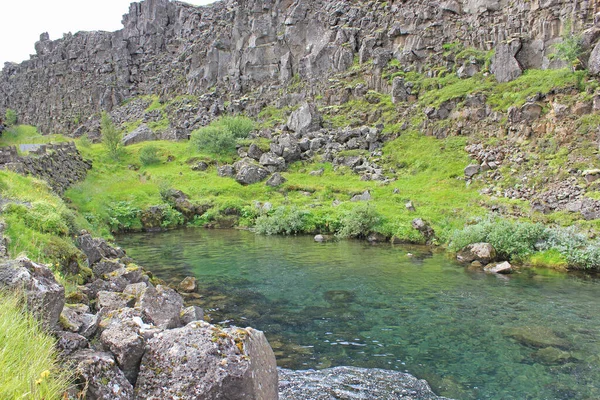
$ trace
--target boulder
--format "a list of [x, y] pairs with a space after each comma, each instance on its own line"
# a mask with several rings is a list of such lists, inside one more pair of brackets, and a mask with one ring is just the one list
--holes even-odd
[[263, 152], [260, 148], [259, 146], [254, 143], [253, 143], [249, 146], [247, 154], [247, 156], [257, 161], [260, 159], [263, 154]]
[[266, 185], [272, 187], [277, 187], [283, 184], [288, 180], [282, 176], [282, 175], [278, 173], [275, 173], [267, 180]]
[[485, 272], [501, 274], [509, 274], [513, 272], [512, 265], [508, 262], [506, 261], [501, 263], [495, 264], [489, 264], [483, 268]]
[[235, 177], [237, 182], [244, 185], [248, 185], [256, 183], [261, 181], [265, 179], [270, 175], [269, 171], [261, 166], [248, 161], [247, 160], [242, 160], [236, 163], [236, 167], [237, 173]]
[[395, 77], [392, 82], [392, 101], [394, 104], [404, 102], [408, 100], [408, 96], [409, 94], [405, 85], [404, 78], [402, 77]]
[[56, 328], [65, 302], [65, 292], [64, 287], [57, 282], [52, 271], [44, 265], [34, 263], [26, 257], [16, 259], [0, 263], [0, 289], [4, 288], [15, 289], [24, 289], [27, 301], [28, 310], [32, 312], [40, 321], [42, 325], [45, 329], [52, 330]]
[[76, 352], [66, 359], [71, 362], [73, 366], [76, 378], [75, 383], [80, 391], [78, 398], [84, 398], [90, 400], [103, 400], [107, 399], [116, 400], [134, 400], [134, 390], [132, 385], [126, 378], [123, 373], [117, 366], [113, 356], [109, 353], [95, 351], [90, 349], [85, 349]]
[[196, 277], [188, 276], [181, 281], [178, 286], [178, 290], [181, 292], [189, 293], [194, 292], [197, 290], [197, 281]]
[[482, 167], [478, 164], [471, 164], [466, 167], [465, 166], [464, 173], [466, 178], [470, 179], [475, 175], [480, 172], [481, 168]]
[[195, 171], [206, 171], [209, 167], [208, 163], [204, 162], [205, 161], [200, 161], [191, 167], [192, 170]]
[[594, 47], [590, 55], [588, 62], [588, 68], [589, 72], [593, 75], [599, 75], [600, 73], [600, 42], [598, 42]]
[[183, 299], [177, 292], [165, 286], [159, 285], [156, 288], [152, 287], [147, 287], [135, 305], [141, 309], [145, 317], [144, 319], [160, 328], [164, 328], [168, 329], [180, 326], [180, 314], [183, 307]]
[[87, 338], [91, 338], [96, 332], [98, 325], [98, 316], [94, 314], [89, 313], [89, 308], [87, 305], [79, 304], [66, 304], [63, 308], [60, 318], [60, 324], [64, 329], [81, 335]]
[[372, 199], [370, 192], [368, 190], [360, 194], [358, 194], [352, 197], [351, 200], [353, 202], [364, 201], [368, 201]]
[[229, 165], [225, 165], [225, 166], [218, 167], [217, 172], [218, 172], [218, 176], [223, 177], [234, 177], [235, 175], [235, 170], [233, 166]]
[[515, 57], [521, 48], [521, 40], [516, 39], [506, 43], [500, 43], [497, 47], [491, 63], [490, 70], [495, 76], [496, 80], [499, 82], [509, 82], [521, 76], [522, 72], [521, 66]]
[[65, 357], [79, 350], [85, 349], [89, 347], [89, 343], [87, 339], [81, 335], [71, 332], [60, 331], [55, 333], [56, 339], [56, 348], [62, 357]]
[[203, 320], [204, 316], [204, 312], [201, 307], [195, 306], [190, 306], [182, 310], [181, 314], [181, 318], [182, 324], [186, 325], [190, 323], [195, 321], [199, 321]]
[[322, 125], [322, 116], [318, 113], [317, 108], [314, 104], [304, 103], [300, 108], [293, 112], [291, 114], [288, 120], [287, 125], [289, 129], [297, 133], [302, 134], [319, 130]]
[[84, 232], [77, 240], [80, 248], [88, 258], [88, 263], [90, 267], [95, 263], [99, 261], [103, 258], [116, 259], [125, 256], [125, 253], [120, 249], [112, 247], [102, 239], [94, 238], [90, 235]]
[[244, 329], [234, 328], [224, 330], [198, 320], [181, 328], [165, 331], [158, 334], [148, 342], [141, 364], [136, 386], [137, 399], [177, 398], [181, 400], [203, 399], [270, 400], [278, 398], [278, 379], [274, 354], [262, 332], [249, 328]]
[[457, 260], [462, 263], [471, 263], [477, 261], [484, 265], [488, 264], [496, 259], [496, 252], [494, 248], [491, 244], [487, 243], [473, 243], [475, 244], [470, 244], [465, 247], [457, 253]]
[[135, 384], [141, 360], [144, 353], [144, 341], [142, 337], [139, 333], [140, 325], [137, 319], [132, 318], [110, 324], [108, 328], [104, 330], [100, 336], [100, 340], [105, 350], [109, 351], [114, 355], [119, 367], [123, 372], [126, 378], [133, 384]]
[[420, 232], [425, 238], [428, 244], [432, 242], [435, 238], [435, 233], [433, 229], [429, 224], [422, 219], [420, 218], [415, 218], [411, 223], [412, 227]]
[[413, 201], [408, 201], [405, 205], [406, 210], [410, 212], [415, 212], [416, 210], [412, 202]]
[[126, 146], [146, 141], [158, 140], [156, 135], [147, 125], [143, 124], [122, 138], [122, 145]]
[[268, 168], [272, 166], [275, 171], [281, 171], [285, 169], [286, 163], [285, 159], [281, 156], [277, 156], [276, 154], [271, 152], [267, 152], [262, 154], [258, 162], [263, 166]]
[[93, 265], [92, 270], [95, 276], [102, 279], [104, 275], [112, 272], [124, 266], [117, 260], [112, 260], [104, 258]]
[[110, 311], [118, 310], [122, 308], [131, 307], [135, 304], [135, 298], [129, 295], [117, 292], [104, 291], [97, 292], [96, 308], [104, 314]]

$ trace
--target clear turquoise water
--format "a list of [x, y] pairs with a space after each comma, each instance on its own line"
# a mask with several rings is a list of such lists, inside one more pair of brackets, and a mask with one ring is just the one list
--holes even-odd
[[[436, 393], [460, 399], [600, 399], [600, 281], [590, 277], [529, 270], [509, 277], [489, 275], [469, 270], [455, 263], [443, 253], [434, 254], [427, 248], [384, 245], [374, 246], [361, 242], [346, 241], [318, 244], [308, 237], [267, 237], [241, 231], [189, 229], [153, 234], [132, 234], [118, 238], [117, 242], [138, 262], [166, 281], [177, 282], [189, 274], [198, 277], [202, 297], [193, 301], [206, 309], [213, 322], [254, 327], [265, 331], [276, 353], [279, 366], [300, 369], [348, 365], [406, 371], [430, 382]], [[541, 343], [531, 343], [513, 332], [532, 330]], [[559, 353], [560, 357], [540, 357], [540, 350]]]

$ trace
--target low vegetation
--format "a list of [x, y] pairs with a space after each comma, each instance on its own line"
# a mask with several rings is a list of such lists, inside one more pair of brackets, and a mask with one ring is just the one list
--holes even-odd
[[195, 150], [223, 156], [226, 155], [234, 155], [238, 141], [247, 137], [249, 133], [255, 129], [255, 124], [251, 119], [241, 116], [225, 116], [213, 121], [210, 125], [198, 129], [191, 134], [191, 144]]
[[62, 399], [70, 384], [69, 369], [58, 365], [56, 352], [54, 346], [55, 341], [51, 335], [43, 331], [36, 319], [25, 310], [23, 296], [10, 292], [0, 291], [0, 398], [7, 399], [55, 400]]

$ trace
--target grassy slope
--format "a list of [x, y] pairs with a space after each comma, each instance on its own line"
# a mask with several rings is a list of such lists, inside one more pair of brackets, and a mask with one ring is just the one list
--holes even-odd
[[0, 292], [0, 399], [25, 399], [46, 400], [61, 399], [69, 386], [69, 377], [66, 369], [59, 369], [56, 353], [54, 349], [54, 339], [42, 330], [34, 318], [22, 309], [22, 300], [17, 294]]

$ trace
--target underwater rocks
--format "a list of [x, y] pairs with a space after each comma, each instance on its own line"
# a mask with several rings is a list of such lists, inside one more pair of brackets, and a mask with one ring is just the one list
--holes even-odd
[[565, 339], [559, 336], [550, 328], [542, 326], [526, 326], [522, 327], [515, 327], [507, 329], [502, 333], [514, 339], [522, 345], [535, 348], [542, 348], [553, 347], [563, 349], [567, 349], [571, 347], [571, 344]]
[[345, 399], [391, 399], [424, 400], [445, 399], [434, 394], [426, 381], [418, 379], [411, 375], [401, 372], [378, 369], [369, 369], [350, 367], [336, 367], [331, 369], [299, 371], [284, 369], [279, 369], [279, 400], [322, 400]]

